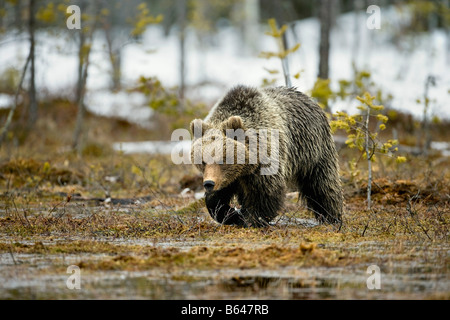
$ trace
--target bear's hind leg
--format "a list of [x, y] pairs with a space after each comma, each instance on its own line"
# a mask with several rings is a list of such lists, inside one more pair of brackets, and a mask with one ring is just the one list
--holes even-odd
[[343, 208], [343, 199], [342, 190], [339, 177], [336, 170], [331, 167], [317, 165], [307, 177], [299, 177], [298, 182], [299, 190], [302, 196], [306, 201], [308, 209], [314, 213], [317, 220], [322, 223], [333, 223], [331, 224], [341, 223]]

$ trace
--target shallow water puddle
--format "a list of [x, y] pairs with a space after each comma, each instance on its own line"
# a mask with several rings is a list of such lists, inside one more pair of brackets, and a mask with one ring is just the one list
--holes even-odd
[[[144, 270], [90, 270], [84, 271], [82, 266], [80, 276], [81, 286], [79, 290], [67, 288], [67, 281], [72, 273], [67, 273], [67, 266], [89, 261], [102, 261], [112, 258], [113, 254], [82, 253], [78, 254], [35, 254], [21, 253], [17, 254], [5, 253], [0, 254], [0, 299], [63, 299], [67, 298], [86, 299], [414, 299], [448, 297], [450, 282], [447, 267], [433, 265], [432, 261], [436, 256], [448, 254], [448, 247], [437, 250], [430, 248], [429, 254], [413, 261], [397, 261], [391, 253], [385, 252], [385, 256], [380, 258], [380, 289], [369, 289], [367, 284], [371, 273], [366, 272], [369, 264], [357, 264], [344, 267], [280, 267], [272, 270], [259, 267], [243, 269], [236, 268], [208, 269], [151, 267]], [[163, 248], [178, 248], [183, 251], [206, 244], [201, 241], [169, 241], [155, 244]], [[381, 251], [386, 251], [386, 244], [372, 242], [364, 245]], [[150, 241], [140, 240], [115, 241], [121, 243], [151, 245]], [[361, 250], [363, 244], [349, 250]]]
[[416, 274], [383, 274], [381, 290], [368, 290], [366, 283], [367, 277], [362, 266], [361, 270], [344, 270], [340, 268], [325, 268], [270, 272], [262, 270], [243, 271], [239, 270], [228, 270], [201, 272], [194, 271], [175, 274], [166, 274], [150, 270], [137, 272], [112, 271], [82, 275], [81, 290], [71, 290], [66, 287], [67, 275], [42, 275], [35, 277], [31, 275], [3, 282], [1, 293], [2, 299], [58, 299], [63, 298], [92, 299], [198, 299], [373, 299], [417, 299], [423, 297], [435, 297], [447, 293], [450, 284], [449, 279], [444, 275], [421, 276]]

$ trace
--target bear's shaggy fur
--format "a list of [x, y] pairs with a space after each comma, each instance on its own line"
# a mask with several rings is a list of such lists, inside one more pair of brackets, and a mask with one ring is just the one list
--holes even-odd
[[[191, 122], [191, 131], [194, 135], [191, 156], [193, 162], [203, 174], [206, 191], [206, 205], [211, 216], [220, 223], [247, 226], [265, 226], [274, 218], [282, 207], [284, 202], [284, 196], [288, 188], [294, 187], [304, 199], [308, 207], [320, 222], [339, 223], [343, 212], [343, 198], [340, 180], [337, 154], [326, 115], [321, 108], [308, 97], [292, 88], [283, 87], [260, 89], [243, 86], [237, 86], [230, 90], [211, 110], [205, 120], [196, 119]], [[248, 136], [243, 143], [227, 135], [227, 129], [242, 129], [246, 132], [251, 129], [257, 132], [261, 129], [278, 130], [278, 150], [271, 150], [269, 141], [266, 145], [271, 156], [277, 151], [277, 171], [272, 174], [261, 174], [262, 165], [260, 154], [251, 150]], [[239, 151], [234, 153], [234, 163], [225, 163], [226, 146], [245, 151], [245, 163], [238, 163], [237, 158]], [[242, 209], [231, 208], [229, 202], [235, 195]], [[211, 156], [209, 162], [205, 162], [203, 155], [207, 150]], [[253, 153], [258, 157], [256, 163], [250, 160]], [[223, 147], [223, 153], [217, 153], [215, 147]]]

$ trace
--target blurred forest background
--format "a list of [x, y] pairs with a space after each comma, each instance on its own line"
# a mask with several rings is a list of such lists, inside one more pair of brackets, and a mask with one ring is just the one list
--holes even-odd
[[[283, 59], [290, 70], [291, 84], [316, 98], [332, 110], [350, 111], [355, 96], [363, 93], [351, 87], [361, 78], [387, 108], [402, 112], [402, 119], [394, 116], [411, 135], [426, 117], [436, 125], [449, 117], [449, 87], [450, 41], [448, 1], [374, 1], [352, 0], [318, 1], [296, 0], [291, 1], [249, 0], [209, 1], [158, 1], [85, 1], [1, 0], [0, 5], [0, 112], [2, 128], [1, 143], [18, 147], [31, 139], [33, 145], [44, 140], [81, 150], [88, 145], [112, 138], [126, 141], [132, 139], [169, 140], [171, 131], [178, 127], [186, 127], [191, 118], [204, 115], [213, 102], [232, 86], [240, 83], [257, 86], [285, 84], [280, 59], [263, 59], [277, 56], [277, 52], [267, 56], [267, 52], [276, 51], [278, 40], [265, 34], [269, 30], [268, 19], [274, 18], [278, 27], [285, 24], [287, 28], [281, 39], [286, 49], [301, 45]], [[86, 119], [92, 116], [110, 116], [110, 124], [127, 126], [136, 124], [151, 131], [143, 136], [115, 134], [108, 128], [90, 125]], [[369, 29], [366, 22], [372, 15], [365, 10], [373, 4], [380, 6], [381, 29]], [[69, 29], [66, 24], [72, 13], [66, 9], [71, 5], [77, 5], [81, 10], [81, 29]], [[11, 120], [6, 119], [12, 109]], [[403, 141], [411, 145], [417, 142]]]

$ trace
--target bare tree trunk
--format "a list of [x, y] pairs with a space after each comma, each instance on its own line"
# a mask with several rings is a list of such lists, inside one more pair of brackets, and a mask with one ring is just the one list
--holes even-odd
[[186, 20], [187, 9], [186, 5], [186, 1], [180, 1], [177, 7], [177, 11], [179, 26], [179, 35], [180, 57], [179, 55], [180, 61], [180, 67], [179, 72], [180, 70], [179, 77], [180, 75], [179, 84], [179, 97], [182, 109], [184, 107], [185, 89], [186, 86], [185, 81], [185, 73], [186, 69], [185, 65], [186, 59], [185, 38]]
[[78, 78], [76, 92], [76, 102], [78, 110], [77, 115], [74, 133], [72, 147], [74, 150], [79, 148], [80, 143], [80, 139], [85, 111], [84, 105], [83, 103], [85, 79], [88, 77], [83, 74], [85, 74], [84, 67], [85, 63], [84, 61], [83, 52], [85, 44], [85, 36], [82, 30], [80, 30], [79, 35], [79, 41], [78, 56], [79, 60], [78, 69]]
[[361, 29], [360, 16], [360, 11], [362, 10], [363, 4], [361, 0], [353, 0], [354, 12], [354, 24], [353, 29], [354, 37], [352, 47], [352, 62], [354, 65], [357, 70], [358, 68], [358, 62], [360, 42]]
[[[444, 28], [446, 35], [446, 41], [447, 48], [446, 59], [447, 65], [450, 65], [450, 26], [448, 20], [444, 23]], [[444, 4], [447, 8], [450, 6], [450, 2], [449, 0], [445, 0], [444, 3]]]
[[[91, 25], [85, 30], [89, 30], [88, 36], [85, 33], [86, 31], [82, 29], [79, 32], [80, 36], [79, 45], [79, 56], [78, 77], [76, 97], [76, 102], [78, 107], [78, 111], [76, 121], [73, 139], [72, 148], [80, 154], [81, 146], [81, 134], [83, 130], [84, 118], [86, 112], [86, 108], [84, 103], [84, 99], [88, 74], [88, 70], [90, 61], [89, 60], [93, 41], [94, 33], [97, 28], [98, 18], [101, 6], [101, 2], [94, 2], [94, 7], [92, 11], [93, 21]], [[87, 0], [80, 3], [85, 8], [88, 4]]]
[[35, 11], [35, 0], [30, 0], [29, 5], [29, 24], [30, 46], [30, 60], [31, 64], [30, 68], [29, 103], [29, 113], [28, 124], [30, 128], [33, 127], [37, 119], [38, 114], [37, 105], [36, 95], [35, 80]]
[[111, 64], [112, 70], [112, 90], [120, 90], [121, 86], [121, 47], [115, 50], [113, 46], [113, 40], [111, 36], [111, 26], [109, 26], [104, 29], [106, 41], [107, 43], [109, 56]]
[[367, 109], [367, 113], [365, 125], [365, 135], [366, 133], [365, 142], [365, 147], [366, 155], [368, 163], [368, 175], [367, 196], [367, 207], [369, 211], [371, 208], [371, 194], [372, 174], [372, 163], [371, 157], [372, 159], [373, 154], [369, 156], [369, 138], [370, 134], [369, 129], [370, 111], [370, 107], [368, 105]]
[[[274, 5], [273, 10], [276, 22], [276, 28], [279, 29], [278, 22], [282, 27], [285, 23], [285, 21], [281, 5], [275, 2], [272, 4]], [[286, 86], [291, 87], [292, 85], [290, 77], [289, 65], [289, 61], [287, 56], [281, 60], [282, 68]], [[287, 34], [289, 27], [289, 23], [286, 30], [283, 34], [281, 38], [282, 39], [278, 38], [279, 43], [278, 44], [279, 50], [280, 52], [284, 51], [288, 49]]]
[[23, 69], [21, 77], [15, 95], [15, 101], [8, 114], [5, 124], [1, 130], [0, 131], [0, 148], [2, 144], [9, 129], [10, 124], [11, 124], [14, 113], [17, 108], [18, 104], [19, 93], [20, 93], [24, 79], [29, 63], [31, 59], [31, 51], [30, 51]]
[[[282, 62], [283, 73], [285, 78], [285, 83], [286, 87], [292, 87], [291, 79], [290, 76], [289, 63], [288, 56], [287, 56], [283, 58], [281, 62]], [[283, 33], [281, 41], [282, 41], [281, 47], [283, 51], [288, 50], [287, 33], [287, 31], [290, 29], [288, 28], [287, 27], [286, 32]]]
[[330, 34], [332, 25], [333, 9], [333, 2], [336, 0], [320, 0], [319, 18], [320, 22], [320, 36], [319, 59], [319, 68], [318, 77], [322, 79], [329, 79], [329, 62], [330, 40]]
[[259, 28], [260, 6], [259, 0], [243, 0], [243, 9], [245, 14], [243, 24], [243, 29], [245, 44], [249, 54], [253, 55], [259, 53], [259, 38], [258, 40]]
[[83, 49], [85, 45], [86, 41], [86, 37], [83, 31], [80, 30], [79, 35], [78, 58], [77, 82], [76, 93], [76, 97], [75, 101], [78, 105], [78, 101], [81, 99], [83, 87], [83, 68], [84, 64], [83, 53]]
[[22, 27], [23, 27], [21, 15], [22, 13], [22, 2], [20, 1], [16, 3], [16, 4], [14, 7], [14, 15], [15, 13], [14, 25], [20, 33], [21, 30], [22, 32]]
[[74, 134], [72, 148], [80, 153], [81, 144], [80, 139], [83, 127], [84, 119], [86, 108], [84, 102], [84, 98], [88, 74], [89, 60], [90, 53], [91, 49], [85, 49], [86, 45], [86, 37], [82, 31], [80, 31], [79, 55], [78, 78], [77, 86], [76, 101], [78, 109]]
[[121, 70], [122, 60], [121, 49], [117, 50], [116, 51], [113, 56], [113, 65], [112, 63], [113, 71], [113, 90], [120, 90], [121, 88]]
[[429, 102], [430, 102], [429, 95], [429, 89], [430, 85], [433, 86], [436, 84], [435, 77], [430, 75], [427, 79], [425, 84], [424, 101], [424, 108], [423, 119], [422, 128], [425, 140], [423, 145], [422, 152], [424, 155], [428, 155], [431, 145], [431, 138], [429, 122], [428, 116]]

